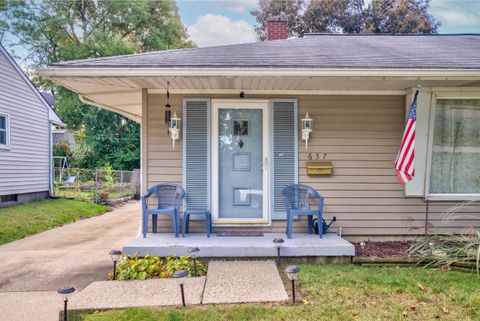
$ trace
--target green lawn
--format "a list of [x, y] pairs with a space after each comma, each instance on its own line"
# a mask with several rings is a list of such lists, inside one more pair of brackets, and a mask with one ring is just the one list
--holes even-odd
[[81, 219], [91, 217], [108, 211], [110, 207], [95, 204], [90, 202], [73, 200], [57, 199], [48, 199], [46, 200], [38, 201], [27, 204], [18, 205], [4, 208], [0, 208], [0, 244], [6, 243], [31, 235]]
[[118, 311], [98, 312], [86, 315], [76, 315], [71, 320], [100, 321], [152, 321], [167, 320], [171, 321], [188, 320], [204, 321], [221, 320], [260, 320], [264, 321], [295, 320], [326, 320], [333, 321], [362, 320], [366, 321], [379, 320], [419, 320], [423, 321], [434, 320], [480, 320], [480, 279], [469, 273], [422, 268], [366, 267], [347, 265], [301, 265], [299, 279], [300, 303], [295, 305], [283, 304], [214, 305], [185, 308], [162, 308], [158, 309], [142, 308], [132, 308]]

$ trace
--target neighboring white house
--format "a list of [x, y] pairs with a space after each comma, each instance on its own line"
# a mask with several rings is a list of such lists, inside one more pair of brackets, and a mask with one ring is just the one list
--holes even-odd
[[64, 125], [42, 96], [4, 48], [0, 46], [0, 206], [16, 202], [21, 203], [47, 197], [52, 188], [51, 171], [52, 166], [51, 159], [51, 144], [52, 138], [51, 131], [52, 125]]

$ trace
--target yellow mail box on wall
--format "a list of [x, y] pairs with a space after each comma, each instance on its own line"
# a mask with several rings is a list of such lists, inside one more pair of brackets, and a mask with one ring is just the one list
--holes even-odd
[[328, 161], [309, 161], [311, 162], [306, 162], [307, 171], [307, 175], [312, 176], [325, 176], [332, 175], [333, 173], [333, 166], [332, 162]]

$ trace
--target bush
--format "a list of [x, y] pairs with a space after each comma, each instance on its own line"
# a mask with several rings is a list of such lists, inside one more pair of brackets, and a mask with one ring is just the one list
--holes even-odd
[[[117, 266], [116, 275], [116, 280], [142, 280], [156, 278], [170, 278], [176, 270], [186, 270], [189, 276], [194, 276], [194, 265], [192, 260], [188, 257], [178, 257], [176, 256], [168, 257], [164, 260], [156, 256], [146, 256], [142, 258], [134, 256], [123, 255], [120, 259]], [[197, 272], [197, 276], [205, 275], [207, 271], [206, 266], [198, 260], [196, 262]], [[109, 272], [109, 279], [112, 279], [113, 273]]]

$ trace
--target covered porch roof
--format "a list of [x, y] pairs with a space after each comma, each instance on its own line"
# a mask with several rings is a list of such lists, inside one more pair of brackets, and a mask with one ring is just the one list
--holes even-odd
[[39, 73], [78, 93], [84, 102], [117, 112], [139, 122], [142, 117], [142, 90], [147, 88], [150, 93], [165, 93], [168, 82], [171, 94], [197, 95], [220, 94], [237, 95], [241, 90], [247, 95], [271, 95], [280, 96], [334, 94], [342, 95], [363, 94], [404, 95], [409, 89], [418, 85], [425, 87], [471, 87], [480, 86], [480, 35], [315, 35], [302, 38], [226, 46], [177, 50], [73, 61], [54, 64], [44, 69], [40, 69]]

